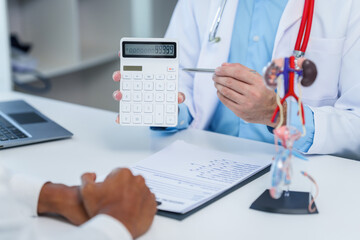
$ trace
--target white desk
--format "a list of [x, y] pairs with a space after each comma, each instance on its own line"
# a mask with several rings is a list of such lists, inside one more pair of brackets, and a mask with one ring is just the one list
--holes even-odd
[[[20, 98], [24, 99], [48, 116], [75, 134], [71, 140], [56, 141], [0, 151], [0, 161], [9, 168], [17, 172], [32, 174], [56, 182], [62, 182], [68, 184], [79, 184], [79, 176], [86, 171], [93, 171], [101, 175], [105, 174], [115, 167], [127, 166], [150, 155], [176, 140], [181, 139], [200, 146], [246, 155], [250, 157], [266, 157], [271, 158], [274, 153], [274, 147], [270, 145], [197, 130], [188, 130], [172, 135], [163, 135], [151, 132], [146, 128], [123, 128], [114, 123], [115, 113], [24, 95], [9, 93], [0, 96], [0, 100], [16, 99]], [[268, 186], [269, 178], [267, 174], [245, 186], [180, 222], [163, 217], [156, 216], [154, 223], [150, 230], [142, 239], [166, 240], [187, 239], [329, 239], [360, 239], [360, 162], [329, 156], [312, 156], [306, 169], [316, 178], [320, 186], [320, 194], [316, 202], [321, 214], [309, 216], [295, 216], [271, 214], [250, 210], [249, 206]], [[33, 220], [34, 227], [49, 238], [58, 231], [66, 231], [74, 227], [70, 224], [47, 218], [38, 218]], [[302, 186], [309, 187], [305, 179]]]

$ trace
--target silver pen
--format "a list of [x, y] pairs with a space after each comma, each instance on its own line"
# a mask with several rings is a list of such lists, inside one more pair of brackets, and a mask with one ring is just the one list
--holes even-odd
[[[183, 68], [182, 70], [186, 72], [204, 73], [215, 73], [215, 69], [199, 68]], [[250, 69], [249, 70], [250, 72], [256, 74], [258, 74], [256, 70]]]
[[186, 72], [190, 72], [205, 73], [214, 73], [215, 71], [215, 69], [198, 68], [197, 68], [183, 68], [182, 70]]

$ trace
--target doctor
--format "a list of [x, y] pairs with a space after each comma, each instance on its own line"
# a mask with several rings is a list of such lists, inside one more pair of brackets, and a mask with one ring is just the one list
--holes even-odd
[[[167, 38], [177, 38], [180, 43], [180, 68], [194, 67], [203, 68], [217, 68], [215, 75], [179, 72], [180, 103], [186, 98], [184, 104], [180, 104], [179, 129], [189, 127], [207, 130], [265, 142], [273, 142], [273, 135], [268, 127], [273, 127], [277, 124], [269, 122], [276, 106], [275, 93], [265, 87], [260, 74], [264, 66], [273, 59], [292, 56], [297, 38], [305, 0], [227, 0], [217, 32], [220, 41], [209, 41], [209, 33], [218, 9], [226, 1], [218, 0], [179, 0], [166, 35]], [[296, 143], [295, 148], [308, 154], [335, 154], [360, 159], [360, 77], [356, 70], [360, 63], [360, 1], [324, 0], [315, 0], [314, 16], [310, 38], [305, 57], [316, 63], [318, 70], [318, 78], [312, 86], [304, 88], [302, 92], [306, 118], [307, 135]], [[292, 115], [292, 125], [300, 126], [295, 103], [290, 103], [294, 105]], [[117, 91], [113, 94], [117, 100], [121, 99], [121, 93]], [[116, 72], [113, 77], [116, 81], [120, 80], [120, 73]]]

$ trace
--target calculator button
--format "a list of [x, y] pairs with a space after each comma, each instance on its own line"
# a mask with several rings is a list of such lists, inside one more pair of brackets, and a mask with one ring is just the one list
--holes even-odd
[[122, 114], [121, 117], [121, 122], [125, 124], [129, 124], [131, 120], [131, 118], [130, 114]]
[[159, 81], [155, 83], [155, 90], [158, 91], [164, 91], [165, 89], [165, 84], [166, 83], [162, 82]]
[[129, 73], [123, 73], [122, 76], [123, 79], [131, 79], [132, 77], [133, 76]]
[[133, 85], [133, 89], [136, 90], [142, 90], [142, 82], [134, 82]]
[[166, 118], [166, 122], [167, 124], [171, 124], [171, 125], [175, 124], [175, 116], [173, 115], [168, 115]]
[[174, 74], [169, 74], [168, 76], [167, 74], [167, 79], [170, 80], [176, 80], [176, 75]]
[[143, 76], [142, 74], [134, 74], [134, 79], [137, 80], [142, 80]]
[[147, 102], [152, 102], [153, 100], [153, 93], [145, 93], [144, 96], [144, 101]]
[[175, 102], [176, 100], [176, 94], [174, 93], [168, 93], [167, 96], [167, 100], [166, 98], [167, 102]]
[[155, 96], [155, 101], [158, 102], [164, 102], [165, 98], [164, 97], [164, 93], [156, 93]]
[[144, 112], [147, 113], [152, 113], [153, 111], [153, 105], [151, 104], [145, 104], [144, 107]]
[[120, 122], [124, 125], [149, 126], [176, 126], [178, 119], [177, 115], [178, 109], [178, 95], [177, 91], [179, 90], [178, 79], [179, 66], [171, 62], [164, 61], [165, 65], [161, 69], [149, 68], [148, 71], [122, 71], [120, 90], [122, 92], [122, 96], [120, 112]]
[[123, 84], [123, 90], [131, 90], [132, 82], [129, 81], [125, 81], [121, 84]]
[[175, 72], [176, 70], [176, 68], [172, 66], [169, 66], [167, 69], [168, 72]]
[[162, 105], [156, 105], [155, 110], [155, 123], [158, 124], [162, 124], [164, 121], [164, 106]]
[[176, 84], [174, 82], [171, 82], [167, 83], [167, 90], [171, 91], [175, 91], [176, 89]]
[[130, 103], [129, 105], [128, 103], [123, 103], [121, 107], [122, 107], [121, 110], [122, 108], [122, 112], [127, 113], [129, 113], [131, 109]]
[[142, 112], [142, 108], [141, 104], [135, 104], [134, 103], [133, 108], [134, 113], [141, 113]]
[[136, 124], [141, 124], [141, 115], [137, 114], [138, 115], [134, 115], [133, 118], [133, 123]]
[[144, 85], [144, 89], [147, 91], [152, 91], [153, 89], [153, 82], [145, 82]]
[[131, 93], [128, 91], [122, 93], [123, 97], [122, 96], [122, 101], [129, 102], [127, 101], [131, 101]]
[[153, 116], [151, 115], [145, 115], [144, 118], [144, 123], [147, 124], [152, 124], [153, 122]]
[[166, 107], [166, 112], [169, 113], [175, 113], [176, 107], [174, 104], [168, 104]]
[[158, 80], [164, 80], [165, 79], [165, 75], [161, 74], [158, 74], [154, 77]]
[[142, 93], [140, 92], [134, 92], [133, 95], [133, 101], [136, 102], [140, 102], [142, 99]]
[[152, 80], [154, 77], [154, 75], [152, 74], [146, 74], [145, 76], [145, 80]]

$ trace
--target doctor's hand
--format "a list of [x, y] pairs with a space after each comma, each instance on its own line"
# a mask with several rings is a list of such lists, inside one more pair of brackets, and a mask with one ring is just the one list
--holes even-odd
[[[113, 97], [116, 101], [120, 101], [122, 98], [122, 93], [118, 90], [117, 90], [113, 92]], [[115, 82], [120, 82], [121, 80], [121, 75], [120, 71], [115, 71], [117, 72], [114, 72], [112, 77]], [[181, 92], [179, 92], [178, 95], [178, 103], [180, 104], [184, 102], [185, 100], [185, 94]], [[116, 121], [118, 124], [119, 122], [119, 116], [118, 114]]]
[[154, 218], [157, 208], [154, 194], [151, 193], [142, 176], [134, 176], [129, 169], [114, 169], [102, 183], [95, 183], [96, 175], [92, 173], [87, 173], [82, 176], [82, 185], [80, 190], [85, 208], [90, 217], [100, 214], [106, 214], [111, 216], [120, 221], [128, 230], [135, 239], [145, 233], [150, 227]]
[[221, 67], [217, 68], [213, 77], [214, 84], [217, 90], [217, 94], [221, 102], [239, 117], [248, 122], [253, 123], [257, 123], [267, 125], [271, 127], [276, 127], [278, 122], [272, 123], [271, 120], [272, 116], [277, 106], [276, 99], [276, 93], [265, 86], [261, 75], [250, 69], [240, 64], [234, 64], [224, 63]]

